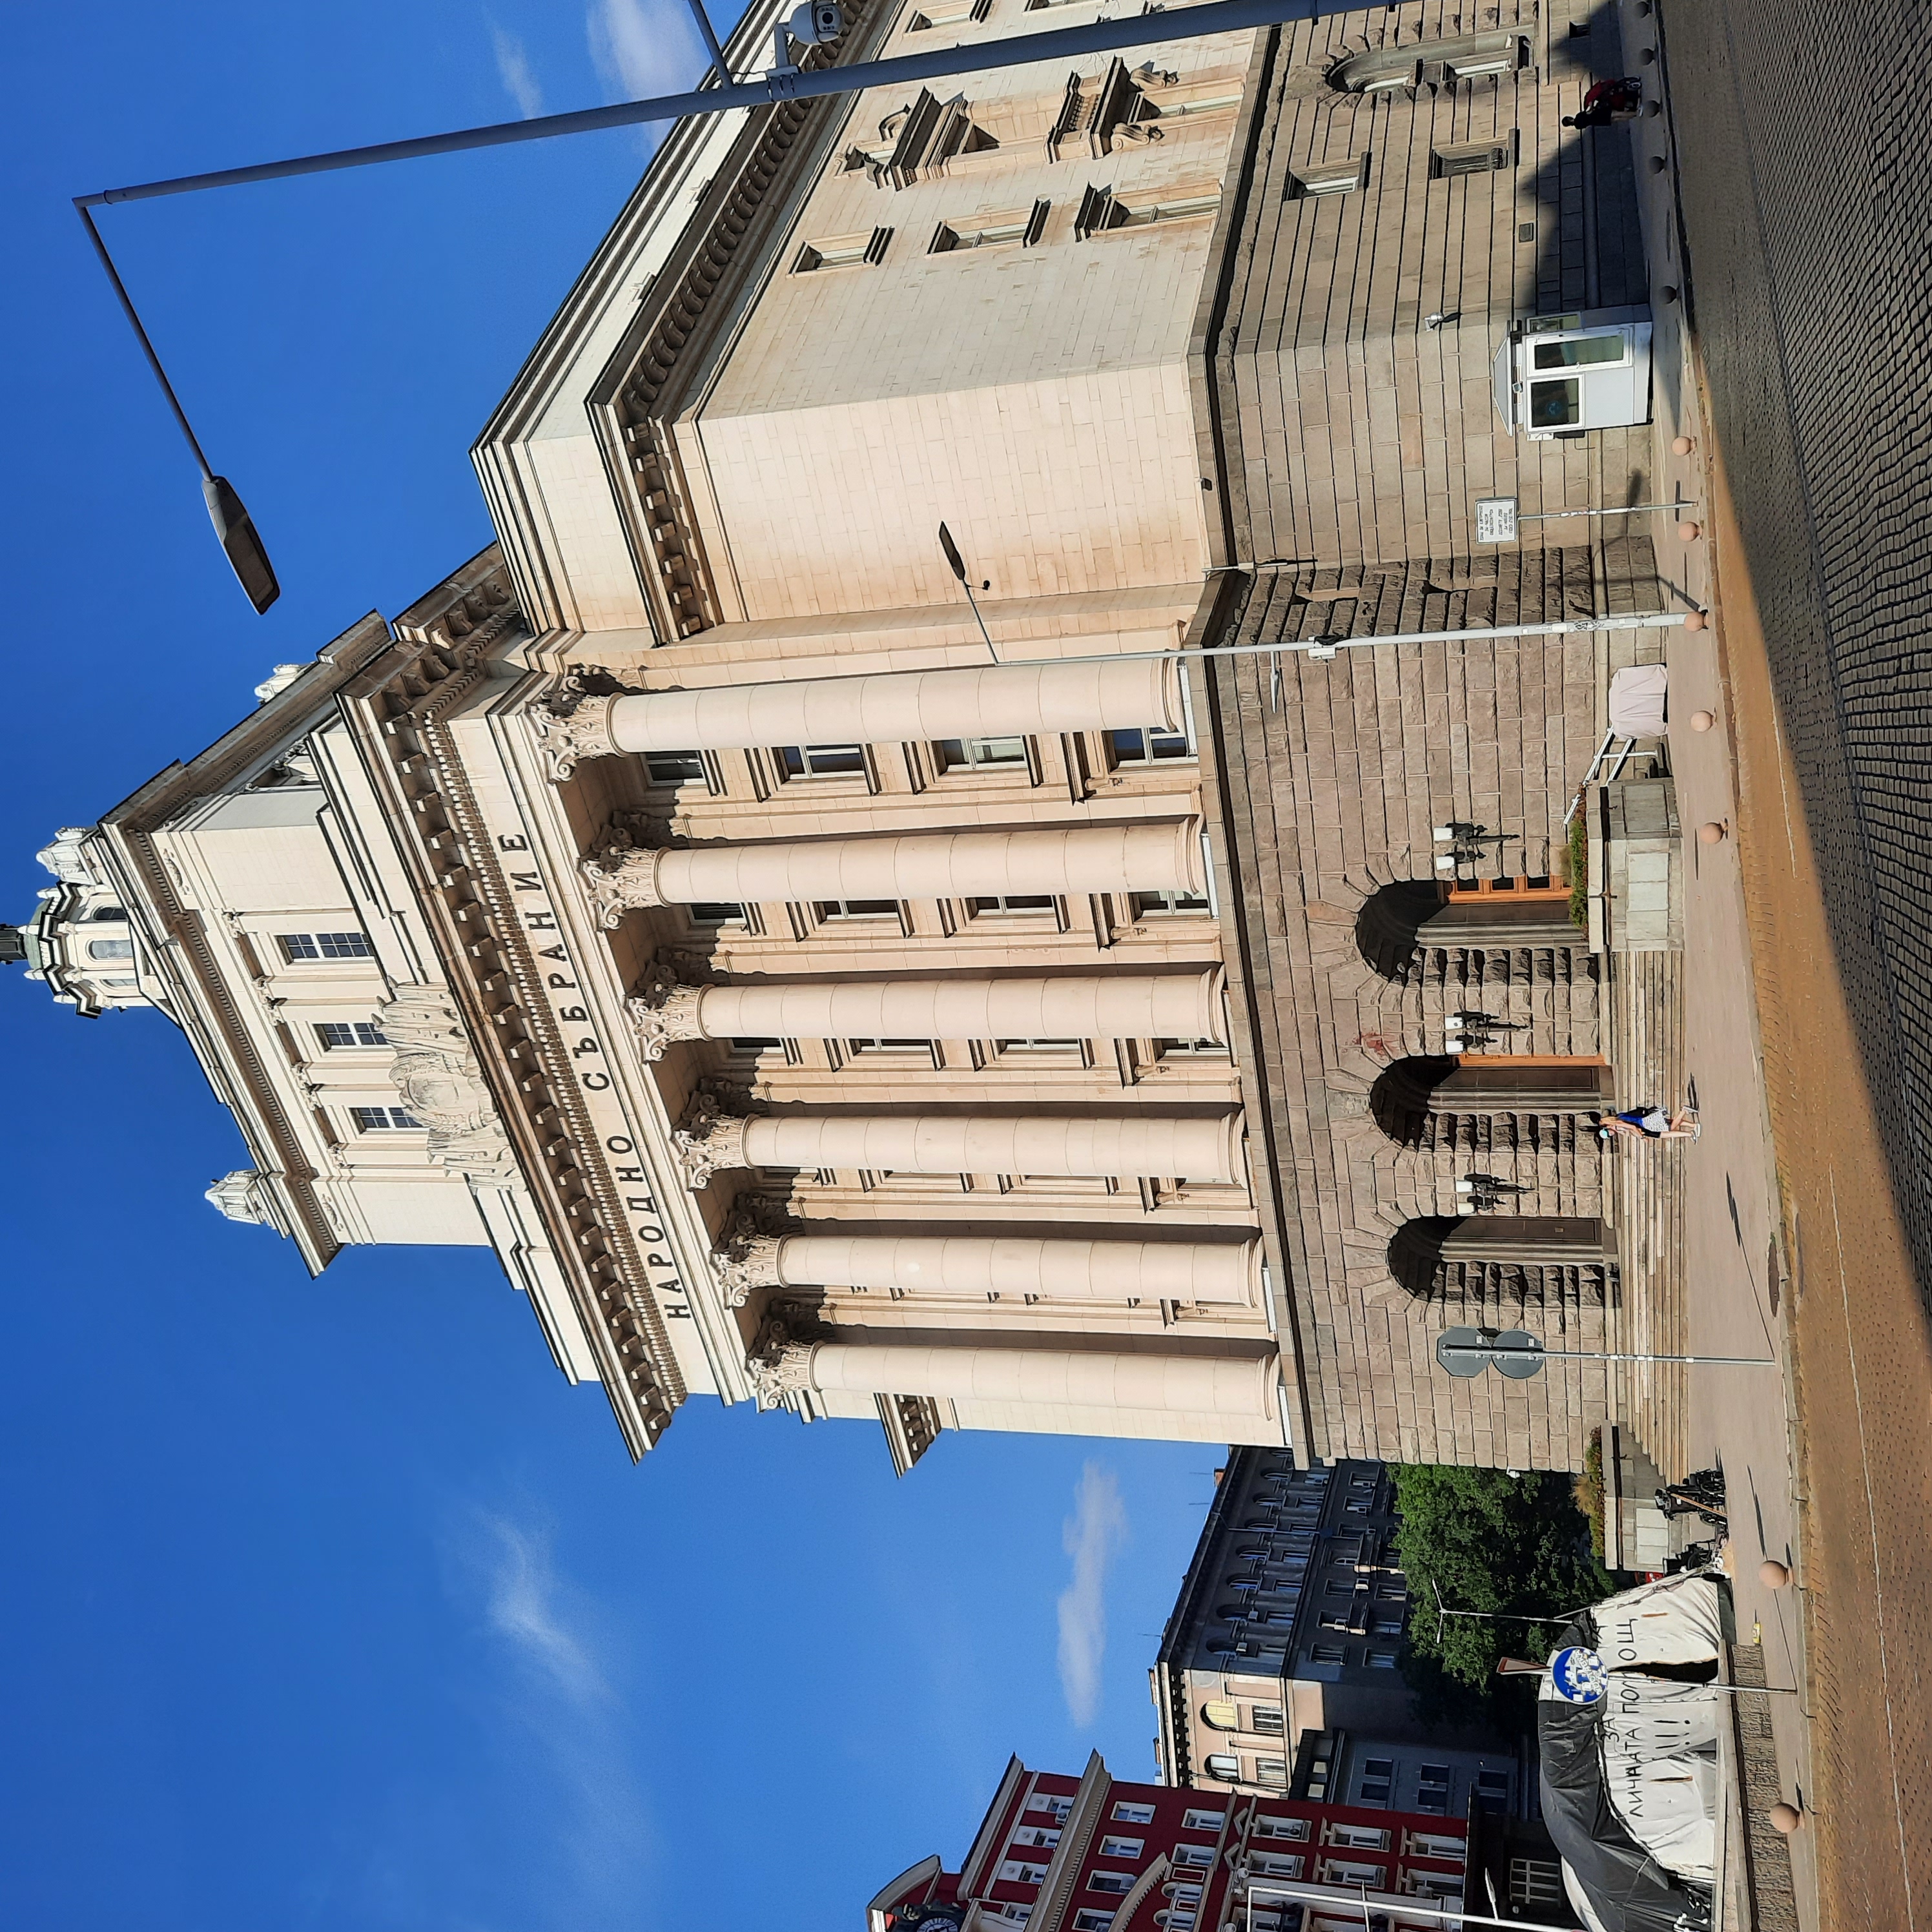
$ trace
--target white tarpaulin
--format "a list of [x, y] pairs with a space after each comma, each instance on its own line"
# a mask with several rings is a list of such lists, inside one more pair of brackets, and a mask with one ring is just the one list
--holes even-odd
[[1718, 1737], [1719, 1693], [1711, 1687], [1612, 1672], [1603, 1703], [1599, 1742], [1606, 1796], [1628, 1831], [1663, 1864], [1680, 1876], [1708, 1885], [1714, 1882], [1719, 1774]]
[[1665, 736], [1667, 669], [1660, 663], [1630, 667], [1616, 672], [1610, 680], [1608, 706], [1610, 728], [1620, 736], [1636, 739]]
[[1596, 1648], [1612, 1672], [1656, 1664], [1672, 1666], [1715, 1662], [1724, 1636], [1724, 1595], [1718, 1578], [1706, 1573], [1670, 1577], [1618, 1594], [1591, 1607], [1597, 1634]]

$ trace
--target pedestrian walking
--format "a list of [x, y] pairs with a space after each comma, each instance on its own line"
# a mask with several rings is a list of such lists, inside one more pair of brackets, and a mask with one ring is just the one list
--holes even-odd
[[1601, 1117], [1599, 1124], [1600, 1138], [1607, 1141], [1616, 1136], [1637, 1139], [1697, 1139], [1701, 1130], [1694, 1110], [1687, 1107], [1667, 1116], [1662, 1109], [1654, 1107], [1628, 1110]]
[[1634, 119], [1642, 110], [1643, 86], [1640, 76], [1624, 76], [1598, 82], [1588, 91], [1578, 116], [1563, 117], [1563, 124], [1584, 129], [1606, 126]]

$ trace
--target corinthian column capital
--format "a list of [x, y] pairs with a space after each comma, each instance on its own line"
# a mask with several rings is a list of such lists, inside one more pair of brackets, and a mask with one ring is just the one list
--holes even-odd
[[814, 1388], [811, 1370], [817, 1344], [793, 1341], [782, 1342], [747, 1360], [747, 1370], [760, 1410], [784, 1406], [785, 1397]]
[[699, 1040], [706, 1036], [699, 1023], [699, 1007], [705, 988], [685, 984], [675, 973], [660, 964], [649, 969], [637, 992], [626, 1000], [625, 1012], [646, 1060], [659, 1060], [673, 1042]]
[[584, 760], [616, 754], [620, 749], [612, 734], [612, 712], [620, 694], [578, 697], [568, 712], [554, 709], [546, 702], [526, 713], [545, 757], [552, 782], [562, 784], [572, 775], [577, 764]]
[[674, 1151], [685, 1172], [688, 1186], [694, 1191], [705, 1186], [719, 1171], [748, 1166], [743, 1148], [746, 1120], [725, 1114], [713, 1096], [701, 1093], [694, 1098], [681, 1125], [671, 1133]]
[[752, 1213], [735, 1216], [728, 1233], [727, 1245], [714, 1252], [712, 1263], [728, 1306], [743, 1307], [754, 1290], [780, 1286], [779, 1250], [784, 1235], [769, 1231], [764, 1216]]
[[666, 902], [658, 890], [658, 871], [664, 854], [662, 850], [640, 843], [641, 828], [626, 824], [614, 824], [596, 853], [580, 861], [579, 869], [602, 926], [614, 930], [628, 910], [659, 907]]

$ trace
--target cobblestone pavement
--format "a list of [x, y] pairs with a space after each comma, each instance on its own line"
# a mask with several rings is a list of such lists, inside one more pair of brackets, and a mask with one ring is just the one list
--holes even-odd
[[1767, 1282], [1774, 1313], [1780, 1272], [1794, 1321], [1802, 1450], [1798, 1559], [1809, 1669], [1809, 1735], [1788, 1752], [1790, 1784], [1813, 1815], [1807, 1851], [1822, 1925], [1893, 1929], [1932, 1919], [1932, 122], [1924, 90], [1932, 64], [1932, 11], [1919, 0], [1869, 0], [1856, 10], [1802, 0], [1657, 0], [1654, 13], [1623, 9], [1638, 60], [1649, 42], [1669, 80], [1670, 118], [1638, 139], [1673, 164], [1693, 332], [1719, 465], [1705, 478], [1736, 807], [1733, 847], [1747, 898], [1784, 1222]]

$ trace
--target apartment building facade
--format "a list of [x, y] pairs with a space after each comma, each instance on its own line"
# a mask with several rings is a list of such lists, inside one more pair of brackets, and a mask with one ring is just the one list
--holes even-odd
[[964, 1926], [980, 1932], [1024, 1926], [1029, 1932], [1176, 1932], [1250, 1922], [1262, 1932], [1343, 1932], [1372, 1913], [1388, 1932], [1421, 1932], [1439, 1922], [1404, 1908], [1445, 1910], [1463, 1903], [1468, 1832], [1463, 1821], [1290, 1799], [1212, 1796], [1114, 1780], [1096, 1753], [1079, 1777], [1032, 1770], [1011, 1760], [968, 1852], [956, 1872], [934, 1854], [890, 1881], [868, 1906], [867, 1932], [934, 1932]]

